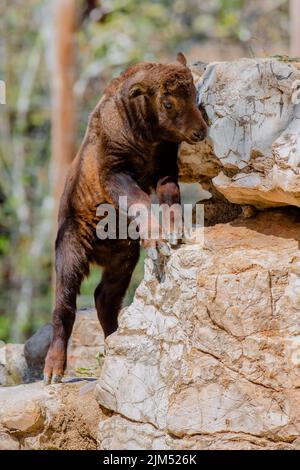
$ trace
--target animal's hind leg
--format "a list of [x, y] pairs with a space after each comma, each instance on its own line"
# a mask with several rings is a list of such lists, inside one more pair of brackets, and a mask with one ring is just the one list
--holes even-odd
[[88, 263], [85, 250], [75, 236], [68, 232], [63, 234], [59, 233], [56, 245], [56, 292], [55, 307], [53, 313], [53, 338], [46, 357], [44, 372], [44, 381], [46, 385], [52, 382], [60, 382], [66, 368], [67, 356], [67, 347], [69, 338], [71, 334], [75, 318], [76, 306], [76, 299], [83, 278], [88, 272]]
[[101, 281], [97, 287], [94, 294], [96, 307], [99, 320], [106, 337], [116, 331], [118, 327], [118, 315], [121, 307], [122, 301], [130, 282], [132, 274], [138, 260], [139, 254], [139, 245], [134, 243], [127, 253], [122, 252], [117, 254], [116, 253], [112, 254], [111, 264], [106, 266], [104, 269]]

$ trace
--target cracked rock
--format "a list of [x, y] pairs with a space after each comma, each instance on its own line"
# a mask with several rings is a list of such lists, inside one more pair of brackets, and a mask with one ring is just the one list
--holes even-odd
[[259, 209], [287, 205], [300, 206], [300, 105], [295, 100], [300, 77], [300, 71], [297, 64], [280, 61], [274, 58], [264, 59], [243, 59], [232, 62], [217, 62], [209, 64], [205, 70], [201, 69], [196, 82], [200, 103], [205, 109], [210, 126], [209, 131], [209, 138], [195, 146], [182, 144], [180, 160], [180, 176], [184, 182], [200, 182], [209, 178], [216, 189], [232, 203], [253, 205]]
[[245, 219], [239, 218], [231, 222], [205, 228], [204, 245], [185, 245], [173, 251], [166, 264], [164, 281], [159, 283], [153, 274], [151, 260], [146, 260], [145, 277], [137, 291], [132, 305], [122, 311], [118, 331], [106, 339], [106, 354], [96, 392], [98, 403], [111, 414], [99, 424], [98, 445], [100, 449], [130, 449], [135, 448], [160, 449], [294, 449], [299, 447], [300, 401], [300, 308], [299, 299], [300, 249], [300, 219], [298, 210], [274, 209], [258, 213], [255, 218]]

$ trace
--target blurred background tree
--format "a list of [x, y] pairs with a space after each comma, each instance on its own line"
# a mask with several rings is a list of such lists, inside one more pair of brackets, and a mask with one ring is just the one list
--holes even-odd
[[[0, 105], [0, 340], [22, 341], [44, 322], [50, 319], [52, 299], [52, 264], [53, 218], [66, 168], [83, 136], [89, 115], [108, 81], [133, 62], [141, 60], [173, 60], [177, 50], [183, 50], [190, 60], [220, 60], [288, 53], [289, 39], [289, 2], [285, 0], [149, 0], [57, 0], [50, 2], [43, 0], [2, 0], [0, 6], [0, 78], [7, 83], [7, 105]], [[99, 278], [99, 272], [93, 271], [82, 287], [79, 306], [93, 304], [93, 290]], [[142, 275], [142, 259], [136, 270], [125, 302], [129, 303]], [[68, 129], [69, 150], [63, 153], [65, 142], [63, 127]], [[67, 29], [71, 35], [71, 44], [65, 35]], [[62, 94], [68, 106], [61, 107]], [[61, 89], [61, 78], [66, 88]], [[69, 7], [69, 14], [63, 9]]]

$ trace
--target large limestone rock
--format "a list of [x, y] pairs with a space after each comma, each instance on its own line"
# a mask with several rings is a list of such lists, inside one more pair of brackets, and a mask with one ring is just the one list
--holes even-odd
[[205, 246], [193, 245], [183, 246], [174, 251], [167, 264], [165, 279], [160, 283], [155, 279], [151, 260], [146, 260], [145, 277], [138, 289], [132, 305], [122, 311], [119, 331], [107, 338], [105, 359], [95, 395], [102, 408], [114, 412], [99, 424], [98, 445], [99, 449], [155, 449], [159, 448], [174, 449], [292, 449], [300, 447], [300, 224], [299, 211], [294, 211], [271, 210], [246, 220], [241, 218], [229, 223], [205, 228]]
[[98, 405], [94, 399], [93, 390], [86, 389], [88, 384], [83, 381], [73, 383], [66, 383], [59, 385], [46, 387], [40, 383], [0, 388], [0, 450], [38, 449], [42, 450], [61, 449], [67, 450], [86, 449], [96, 449], [97, 428], [102, 415]]
[[183, 145], [181, 151], [180, 175], [182, 180], [188, 182], [198, 182], [211, 180], [215, 188], [233, 203], [248, 204], [261, 208], [288, 205], [300, 206], [300, 106], [295, 100], [300, 83], [300, 72], [298, 65], [272, 58], [267, 59], [244, 59], [233, 62], [220, 62], [208, 64], [204, 72], [203, 65], [199, 65], [199, 74], [197, 75], [197, 65], [193, 68], [199, 95], [199, 101], [205, 109], [210, 124], [209, 139], [196, 146]]

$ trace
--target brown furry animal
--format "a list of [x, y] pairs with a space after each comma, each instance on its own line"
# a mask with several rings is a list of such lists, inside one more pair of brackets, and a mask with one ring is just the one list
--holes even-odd
[[[53, 338], [46, 359], [44, 373], [45, 383], [60, 381], [65, 369], [67, 345], [75, 319], [76, 299], [83, 277], [88, 274], [90, 262], [103, 266], [102, 280], [95, 291], [95, 303], [99, 319], [106, 337], [114, 332], [118, 325], [117, 319], [120, 306], [139, 256], [139, 240], [123, 239], [109, 240], [99, 240], [96, 235], [96, 225], [100, 219], [96, 215], [96, 209], [101, 203], [109, 202], [118, 210], [118, 199], [122, 194], [128, 197], [128, 207], [134, 203], [142, 203], [150, 209], [150, 191], [155, 189], [160, 203], [172, 204], [181, 202], [177, 178], [177, 156], [178, 144], [183, 141], [194, 143], [205, 138], [207, 126], [196, 104], [196, 91], [190, 71], [187, 67], [185, 57], [180, 52], [177, 57], [178, 62], [172, 64], [142, 63], [132, 66], [109, 84], [91, 116], [83, 143], [71, 167], [60, 203], [58, 232], [56, 242], [56, 300], [53, 315]], [[146, 230], [141, 221], [139, 228], [141, 240]]]

